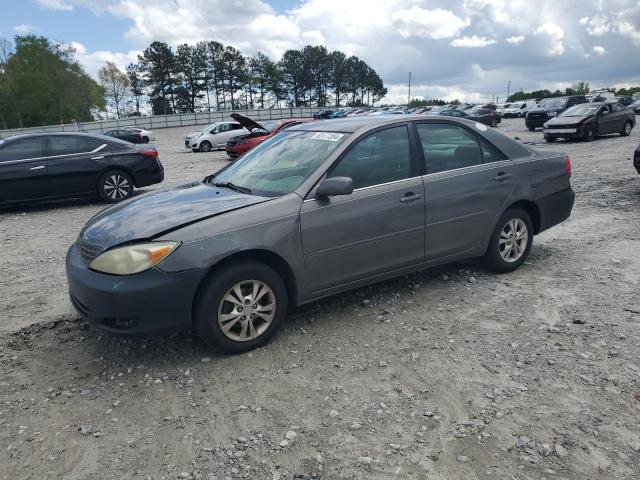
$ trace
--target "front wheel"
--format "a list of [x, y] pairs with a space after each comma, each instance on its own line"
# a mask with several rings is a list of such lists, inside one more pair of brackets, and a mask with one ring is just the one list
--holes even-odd
[[621, 133], [622, 136], [626, 136], [630, 135], [631, 132], [633, 127], [631, 121], [627, 121], [625, 124]]
[[239, 353], [251, 350], [265, 343], [276, 332], [283, 322], [288, 308], [288, 297], [286, 285], [278, 273], [263, 263], [251, 260], [243, 260], [220, 268], [201, 286], [195, 305], [195, 328], [197, 333], [208, 345], [230, 353]]
[[212, 146], [210, 142], [205, 140], [206, 141], [201, 142], [199, 149], [202, 152], [207, 152], [211, 151], [212, 147]]
[[595, 131], [593, 127], [589, 126], [590, 127], [585, 127], [585, 129], [583, 135], [583, 140], [586, 142], [590, 142], [594, 140], [596, 135]]
[[535, 127], [528, 127], [528, 130], [531, 131], [535, 131]]
[[503, 214], [495, 228], [490, 240], [489, 245], [484, 257], [484, 261], [489, 268], [497, 272], [502, 273], [510, 272], [518, 268], [526, 259], [529, 253], [533, 239], [533, 225], [529, 214], [525, 211], [519, 208], [511, 208]]
[[547, 136], [545, 134], [544, 138], [546, 142], [551, 143], [555, 142], [556, 138], [555, 137]]
[[497, 119], [493, 118], [491, 121], [491, 126], [494, 128], [496, 128], [498, 124]]
[[133, 180], [130, 175], [120, 170], [111, 170], [104, 173], [100, 178], [98, 182], [98, 193], [102, 200], [108, 203], [116, 203], [126, 199], [130, 196], [133, 191], [134, 185]]

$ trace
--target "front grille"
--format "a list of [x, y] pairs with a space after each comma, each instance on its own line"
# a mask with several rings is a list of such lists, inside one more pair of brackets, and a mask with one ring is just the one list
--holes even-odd
[[88, 263], [92, 261], [101, 253], [102, 249], [101, 247], [87, 243], [81, 240], [78, 240], [78, 247], [79, 245], [81, 255], [86, 262]]
[[545, 119], [547, 118], [547, 114], [545, 113], [529, 113], [528, 116], [528, 118], [533, 119]]

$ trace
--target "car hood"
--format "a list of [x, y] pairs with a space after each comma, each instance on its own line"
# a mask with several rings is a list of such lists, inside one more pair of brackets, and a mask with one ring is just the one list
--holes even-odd
[[546, 123], [549, 125], [577, 125], [586, 120], [592, 117], [590, 114], [585, 116], [578, 116], [574, 117], [574, 116], [569, 117], [567, 116], [563, 117], [561, 116], [557, 116], [553, 118]]
[[262, 125], [254, 120], [250, 118], [237, 113], [232, 113], [230, 116], [236, 121], [242, 125], [243, 127], [249, 131], [251, 131], [254, 129], [259, 129], [267, 131], [267, 129]]
[[105, 250], [116, 245], [136, 240], [150, 239], [162, 234], [182, 227], [200, 220], [270, 200], [272, 198], [244, 194], [225, 188], [214, 187], [201, 182], [197, 182], [173, 188], [152, 192], [107, 208], [90, 219], [81, 232], [80, 238], [83, 242]]

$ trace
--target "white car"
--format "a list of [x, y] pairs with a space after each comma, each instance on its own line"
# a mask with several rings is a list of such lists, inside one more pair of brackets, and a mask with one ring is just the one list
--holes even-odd
[[193, 151], [198, 151], [207, 152], [213, 149], [224, 149], [228, 140], [234, 137], [250, 133], [249, 131], [242, 127], [240, 123], [233, 121], [224, 121], [222, 122], [216, 122], [207, 126], [203, 129], [197, 132], [192, 132], [185, 137], [185, 147], [189, 148]]
[[155, 141], [155, 137], [152, 131], [147, 130], [139, 127], [121, 127], [121, 129], [132, 131], [136, 132], [140, 134], [142, 138], [142, 143], [148, 143], [151, 141]]
[[526, 111], [537, 106], [537, 102], [530, 100], [528, 101], [520, 101], [514, 102], [510, 104], [509, 108], [506, 108], [502, 114], [504, 118], [517, 118], [524, 117]]

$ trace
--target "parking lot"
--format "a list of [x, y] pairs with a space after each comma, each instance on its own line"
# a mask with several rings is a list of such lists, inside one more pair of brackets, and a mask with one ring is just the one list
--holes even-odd
[[[86, 221], [105, 206], [91, 198], [0, 210], [0, 228], [3, 295], [0, 299], [0, 434], [0, 478], [139, 478], [266, 479], [403, 478], [594, 479], [633, 478], [640, 469], [640, 306], [637, 299], [640, 278], [640, 178], [632, 167], [632, 155], [640, 140], [640, 126], [628, 137], [612, 136], [589, 143], [564, 141], [548, 146], [539, 132], [527, 132], [523, 119], [507, 119], [498, 128], [508, 136], [570, 153], [576, 202], [571, 219], [535, 238], [528, 262], [513, 274], [495, 275], [473, 262], [438, 268], [336, 296], [296, 309], [281, 332], [264, 348], [237, 357], [220, 356], [186, 334], [157, 339], [119, 340], [92, 330], [76, 317], [68, 300], [64, 269], [64, 254]], [[194, 128], [156, 130], [156, 144], [165, 169], [165, 182], [144, 191], [200, 179], [227, 164], [225, 152], [191, 153], [183, 148], [183, 136]]]

